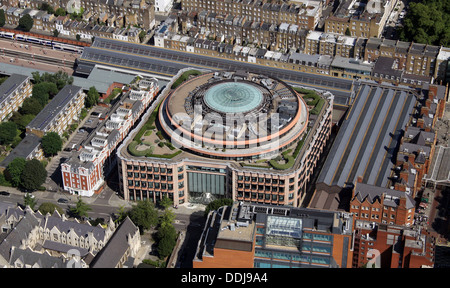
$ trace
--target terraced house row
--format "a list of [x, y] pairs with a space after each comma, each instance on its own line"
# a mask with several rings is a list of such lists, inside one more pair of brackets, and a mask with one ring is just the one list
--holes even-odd
[[[104, 0], [100, 1], [80, 0], [75, 1], [65, 0], [50, 0], [52, 1], [45, 1], [55, 12], [58, 8], [62, 8], [69, 13], [81, 13], [84, 20], [94, 17], [96, 21], [108, 23], [109, 26], [113, 25], [118, 28], [121, 28], [130, 25], [141, 25], [145, 29], [150, 29], [155, 25], [154, 12], [154, 6], [147, 1], [143, 0], [118, 0], [114, 1]], [[12, 0], [7, 0], [2, 2], [2, 4], [8, 7], [14, 7], [24, 9], [39, 9], [44, 2], [37, 0], [26, 1]]]
[[[418, 85], [435, 81], [445, 83], [447, 79], [448, 62], [450, 57], [450, 51], [447, 47], [375, 38], [359, 38], [314, 31], [307, 32], [288, 25], [266, 25], [258, 22], [256, 26], [248, 26], [254, 28], [253, 32], [245, 34], [242, 25], [233, 25], [233, 33], [234, 37], [228, 39], [212, 32], [201, 28], [195, 29], [188, 29], [186, 34], [179, 30], [178, 21], [184, 21], [184, 15], [175, 21], [175, 17], [160, 26], [155, 32], [155, 46], [172, 49], [204, 55], [254, 63], [266, 66], [327, 75], [343, 78], [371, 80], [412, 85]], [[270, 46], [267, 40], [262, 40], [266, 37], [271, 40]], [[296, 49], [284, 49], [290, 45]], [[219, 26], [226, 27], [228, 25], [215, 23]], [[244, 34], [251, 38], [243, 38]]]
[[183, 11], [193, 11], [200, 12], [204, 10], [213, 13], [227, 15], [242, 16], [251, 21], [266, 22], [272, 24], [288, 23], [297, 25], [301, 28], [308, 29], [315, 29], [322, 14], [322, 1], [305, 1], [290, 3], [286, 1], [264, 1], [260, 0], [228, 1], [220, 1], [214, 0], [210, 1], [194, 0], [183, 0], [181, 3]]

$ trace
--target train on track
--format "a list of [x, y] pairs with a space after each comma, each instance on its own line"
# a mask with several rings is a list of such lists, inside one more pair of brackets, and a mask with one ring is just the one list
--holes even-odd
[[51, 47], [55, 50], [65, 51], [68, 52], [72, 52], [80, 54], [83, 52], [83, 47], [59, 42], [52, 40], [34, 37], [33, 36], [25, 35], [17, 33], [10, 32], [0, 31], [0, 38], [4, 38], [9, 39], [26, 42], [34, 44], [46, 46]]

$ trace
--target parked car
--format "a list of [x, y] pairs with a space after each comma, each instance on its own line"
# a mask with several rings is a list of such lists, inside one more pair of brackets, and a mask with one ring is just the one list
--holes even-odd
[[68, 200], [63, 198], [60, 198], [56, 201], [59, 203], [68, 203]]
[[10, 193], [6, 191], [0, 191], [0, 195], [6, 196], [10, 196]]

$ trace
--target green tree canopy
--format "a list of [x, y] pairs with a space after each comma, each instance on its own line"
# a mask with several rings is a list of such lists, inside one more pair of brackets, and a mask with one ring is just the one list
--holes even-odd
[[55, 11], [55, 14], [53, 15], [58, 16], [65, 16], [67, 13], [65, 9], [60, 7], [61, 8], [57, 8]]
[[45, 11], [49, 14], [54, 14], [55, 12], [53, 8], [54, 7], [51, 7], [48, 3], [44, 2], [43, 2], [39, 8], [39, 10]]
[[158, 214], [154, 206], [150, 201], [146, 200], [147, 201], [138, 201], [136, 205], [129, 210], [128, 215], [135, 225], [139, 227], [140, 233], [143, 234], [144, 230], [148, 230], [151, 228], [156, 226], [158, 222]]
[[159, 203], [159, 205], [165, 209], [166, 209], [171, 206], [173, 205], [173, 201], [169, 198], [166, 196], [164, 196]]
[[50, 202], [45, 202], [41, 204], [38, 209], [41, 213], [42, 215], [46, 215], [48, 213], [53, 214], [53, 213], [56, 209], [60, 214], [64, 214], [64, 212], [62, 208], [55, 204]]
[[37, 115], [43, 108], [44, 107], [39, 100], [33, 97], [28, 97], [30, 98], [26, 98], [23, 103], [19, 110], [19, 112], [23, 115], [31, 114], [32, 115]]
[[0, 9], [0, 27], [3, 27], [5, 25], [6, 21], [5, 13], [3, 9]]
[[426, 0], [419, 2], [411, 2], [410, 7], [404, 19], [403, 27], [399, 29], [399, 38], [403, 41], [409, 41], [426, 44], [447, 46], [450, 45], [450, 0]]
[[90, 87], [87, 93], [85, 100], [85, 107], [88, 108], [89, 108], [97, 104], [99, 98], [99, 94], [97, 90], [93, 85], [92, 87]]
[[54, 132], [50, 132], [45, 134], [42, 138], [41, 143], [44, 153], [46, 157], [55, 155], [60, 151], [62, 150], [63, 142], [61, 138], [58, 133]]
[[34, 22], [33, 18], [28, 14], [27, 14], [23, 16], [19, 19], [19, 29], [20, 29], [27, 32], [31, 30], [33, 26]]
[[32, 159], [27, 161], [22, 173], [21, 178], [21, 186], [28, 190], [35, 190], [39, 188], [45, 181], [47, 176], [47, 171], [43, 165], [40, 161], [36, 159]]
[[214, 211], [223, 206], [230, 206], [233, 204], [233, 200], [228, 198], [223, 198], [212, 201], [208, 204], [205, 209], [205, 216], [207, 216], [210, 211]]
[[176, 244], [177, 234], [177, 233], [173, 225], [169, 224], [165, 225], [160, 226], [156, 234], [157, 246], [157, 251], [160, 258], [163, 259], [169, 256], [172, 252]]
[[56, 84], [51, 82], [39, 82], [41, 83], [34, 84], [32, 90], [32, 98], [33, 98], [39, 101], [39, 102], [42, 106], [43, 107], [48, 104], [49, 99], [53, 98], [53, 96], [57, 94], [59, 90]]
[[36, 199], [33, 197], [32, 196], [30, 193], [26, 193], [24, 196], [24, 206], [28, 206], [33, 210], [37, 203]]
[[128, 215], [127, 211], [126, 211], [124, 206], [120, 206], [118, 212], [116, 213], [117, 215], [117, 219], [116, 217], [115, 223], [121, 223]]
[[13, 185], [11, 186], [17, 187], [20, 185], [21, 181], [21, 176], [26, 164], [26, 159], [22, 157], [17, 157], [10, 162], [4, 172], [5, 178], [7, 180]]
[[10, 121], [14, 122], [17, 126], [17, 128], [21, 130], [22, 132], [26, 130], [26, 126], [35, 118], [35, 115], [33, 114], [26, 114], [22, 115], [20, 112], [16, 111], [14, 111], [12, 116], [10, 119]]
[[144, 41], [146, 34], [147, 33], [143, 30], [141, 30], [139, 34], [139, 39], [141, 43]]
[[44, 82], [48, 82], [55, 83], [59, 92], [65, 85], [70, 84], [72, 84], [74, 80], [72, 76], [69, 76], [66, 72], [60, 71], [53, 73], [43, 72], [45, 73], [41, 74], [37, 71], [31, 73], [35, 84], [38, 84]]
[[171, 225], [173, 224], [176, 217], [174, 213], [171, 210], [167, 209], [166, 209], [159, 219], [159, 224], [160, 226], [167, 225]]
[[69, 209], [71, 215], [76, 218], [87, 217], [88, 215], [88, 211], [92, 210], [90, 206], [81, 199], [81, 197], [79, 197], [75, 207], [71, 207], [70, 210]]
[[7, 145], [12, 143], [17, 134], [17, 125], [13, 122], [7, 121], [9, 122], [2, 122], [0, 125], [0, 144], [5, 144]]

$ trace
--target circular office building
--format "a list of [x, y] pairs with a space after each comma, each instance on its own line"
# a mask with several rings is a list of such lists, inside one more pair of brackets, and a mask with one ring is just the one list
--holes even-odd
[[167, 95], [159, 108], [159, 119], [163, 130], [172, 143], [180, 148], [202, 156], [225, 159], [253, 159], [269, 157], [289, 148], [306, 130], [308, 119], [307, 107], [303, 99], [287, 84], [277, 79], [268, 76], [241, 71], [223, 71], [204, 74], [188, 80]]

